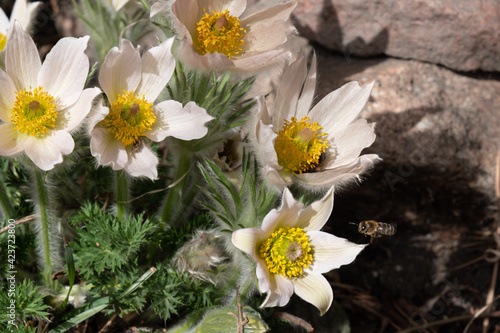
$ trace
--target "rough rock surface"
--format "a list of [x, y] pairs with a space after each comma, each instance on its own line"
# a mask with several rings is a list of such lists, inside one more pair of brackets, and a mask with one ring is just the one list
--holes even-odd
[[[317, 49], [319, 84], [317, 100], [347, 82], [355, 80], [362, 84], [376, 80], [370, 99], [361, 116], [376, 124], [377, 140], [366, 152], [378, 153], [383, 160], [360, 184], [338, 193], [327, 231], [357, 242], [368, 242], [350, 223], [370, 219], [396, 224], [398, 229], [396, 235], [379, 239], [363, 251], [353, 264], [340, 268], [340, 280], [364, 289], [359, 296], [370, 304], [360, 303], [351, 289], [341, 302], [351, 318], [366, 315], [366, 305], [391, 318], [391, 325], [399, 329], [413, 326], [422, 321], [432, 321], [465, 313], [471, 308], [481, 308], [491, 277], [491, 264], [483, 261], [474, 265], [466, 264], [481, 255], [488, 246], [492, 247], [491, 232], [497, 211], [494, 198], [494, 176], [497, 154], [500, 144], [500, 74], [461, 75], [442, 67], [417, 61], [386, 58], [362, 59], [333, 54], [325, 49]], [[378, 331], [372, 327], [365, 327], [369, 320], [362, 323], [351, 320], [352, 332]], [[449, 328], [448, 332], [463, 331], [464, 323]], [[477, 291], [460, 289], [465, 284]], [[401, 316], [400, 308], [405, 310], [407, 317]], [[467, 245], [477, 241], [476, 246], [472, 248]], [[315, 328], [329, 323], [316, 323]], [[336, 282], [335, 274], [329, 277]]]
[[397, 1], [388, 0], [378, 1], [301, 0], [293, 14], [299, 31], [303, 36], [328, 48], [348, 54], [363, 56], [370, 56], [382, 54], [403, 58], [416, 59], [443, 65], [452, 69], [462, 71], [482, 70], [487, 71], [500, 71], [500, 2], [496, 0], [454, 0], [432, 1], [423, 0]]

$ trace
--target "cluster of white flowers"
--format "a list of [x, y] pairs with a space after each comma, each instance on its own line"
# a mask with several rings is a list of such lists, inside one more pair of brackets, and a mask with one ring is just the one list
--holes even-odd
[[[373, 83], [361, 86], [356, 82], [348, 83], [313, 105], [316, 82], [316, 57], [313, 56], [308, 70], [308, 56], [303, 52], [294, 55], [287, 46], [295, 36], [295, 30], [288, 20], [296, 5], [296, 0], [279, 4], [245, 17], [246, 0], [160, 0], [151, 7], [151, 18], [163, 16], [171, 21], [176, 35], [143, 53], [128, 40], [122, 38], [120, 45], [110, 50], [100, 68], [98, 79], [99, 87], [85, 88], [89, 67], [89, 59], [85, 52], [90, 38], [62, 38], [52, 49], [42, 64], [35, 43], [26, 31], [38, 3], [16, 2], [10, 22], [0, 10], [0, 51], [5, 44], [5, 71], [0, 69], [0, 156], [16, 156], [25, 153], [37, 167], [45, 171], [52, 169], [74, 150], [75, 144], [72, 134], [80, 128], [85, 128], [90, 138], [90, 151], [98, 164], [125, 171], [132, 177], [158, 178], [158, 158], [148, 145], [150, 141], [161, 142], [168, 136], [187, 141], [207, 136], [209, 122], [216, 121], [206, 110], [193, 102], [183, 103], [173, 100], [159, 100], [160, 95], [172, 77], [177, 60], [192, 70], [220, 73], [228, 71], [238, 78], [264, 74], [269, 68], [284, 67], [272, 106], [263, 95], [255, 97], [257, 103], [245, 128], [245, 144], [256, 157], [262, 178], [270, 190], [282, 193], [281, 205], [270, 212], [252, 228], [233, 230], [232, 239], [233, 246], [254, 258], [259, 291], [268, 295], [262, 306], [271, 307], [286, 305], [293, 293], [316, 306], [322, 314], [328, 310], [333, 300], [333, 292], [327, 280], [321, 274], [353, 261], [364, 247], [321, 231], [333, 209], [334, 188], [357, 180], [379, 160], [376, 154], [359, 155], [375, 141], [374, 125], [358, 117], [369, 97]], [[289, 189], [292, 184], [301, 190], [323, 194], [323, 198], [307, 206], [295, 199]], [[117, 11], [125, 8], [131, 2], [114, 0], [110, 2]]]

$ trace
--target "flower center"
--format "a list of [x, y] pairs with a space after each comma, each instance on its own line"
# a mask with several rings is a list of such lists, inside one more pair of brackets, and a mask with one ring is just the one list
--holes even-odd
[[45, 135], [48, 129], [53, 129], [58, 115], [54, 102], [54, 98], [46, 92], [44, 92], [42, 87], [39, 87], [32, 90], [30, 86], [30, 91], [22, 90], [16, 92], [16, 100], [14, 106], [11, 110], [11, 122], [15, 125], [15, 129], [22, 133], [27, 133], [28, 135], [41, 137], [41, 136]]
[[218, 12], [213, 11], [212, 14], [206, 13], [196, 25], [197, 34], [198, 34], [196, 43], [197, 51], [198, 53], [203, 55], [207, 53], [222, 53], [230, 58], [241, 51], [241, 47], [244, 43], [243, 38], [246, 31], [240, 27], [240, 22], [238, 18], [230, 15], [228, 9]]
[[322, 128], [317, 122], [311, 123], [309, 118], [305, 116], [298, 123], [296, 118], [292, 117], [290, 121], [286, 120], [275, 141], [275, 149], [278, 159], [278, 164], [284, 168], [284, 170], [294, 173], [300, 173], [310, 171], [316, 167], [319, 163], [321, 156], [329, 146], [327, 138], [322, 138], [328, 134], [320, 132]]
[[264, 259], [271, 274], [281, 274], [282, 276], [290, 278], [302, 275], [304, 268], [308, 268], [313, 261], [313, 257], [311, 253], [311, 247], [308, 237], [302, 228], [291, 228], [288, 226], [285, 228], [280, 228], [274, 231], [270, 237], [261, 244], [259, 251], [260, 257]]
[[137, 142], [139, 138], [144, 136], [147, 130], [151, 130], [151, 126], [156, 122], [156, 118], [152, 110], [152, 103], [148, 103], [144, 96], [140, 99], [138, 95], [133, 96], [133, 91], [129, 92], [124, 91], [124, 94], [119, 94], [117, 100], [113, 103], [111, 103], [110, 112], [102, 122], [117, 140], [121, 140], [125, 147], [131, 146]]
[[0, 33], [0, 50], [1, 52], [4, 48], [6, 44], [7, 40], [7, 36], [4, 34]]

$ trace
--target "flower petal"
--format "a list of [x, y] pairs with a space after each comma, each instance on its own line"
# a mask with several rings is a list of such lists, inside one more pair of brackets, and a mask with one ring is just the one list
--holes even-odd
[[[277, 93], [275, 101], [273, 119], [273, 123], [275, 130], [280, 130], [284, 124], [284, 120], [290, 120], [291, 117], [296, 117], [297, 104], [303, 84], [306, 78], [307, 72], [307, 61], [305, 53], [301, 53], [297, 60], [287, 66], [282, 75], [281, 84]], [[301, 116], [297, 119], [300, 120]]]
[[35, 44], [30, 35], [24, 32], [21, 27], [20, 23], [16, 21], [13, 26], [6, 49], [6, 71], [12, 80], [17, 90], [33, 88], [33, 89], [37, 87], [37, 79], [41, 66], [41, 61]]
[[129, 154], [129, 159], [127, 163], [124, 168], [131, 176], [136, 177], [146, 177], [154, 180], [158, 178], [157, 166], [159, 161], [156, 155], [148, 148], [143, 144], [142, 144], [138, 150], [133, 152], [134, 153]]
[[303, 85], [299, 99], [297, 105], [296, 118], [300, 119], [307, 115], [311, 107], [314, 98], [317, 76], [317, 64], [316, 55], [317, 54], [313, 53], [311, 64]]
[[135, 93], [140, 96], [145, 95], [145, 99], [151, 103], [153, 103], [161, 92], [165, 87], [173, 74], [175, 67], [175, 59], [171, 52], [171, 48], [174, 40], [174, 38], [170, 38], [162, 43], [158, 46], [152, 48], [142, 55], [142, 79]]
[[296, 0], [285, 3], [279, 4], [265, 9], [249, 16], [242, 20], [242, 26], [250, 28], [256, 26], [260, 24], [263, 24], [278, 20], [285, 21], [289, 19], [290, 15], [295, 8], [297, 4]]
[[261, 307], [269, 307], [284, 306], [288, 303], [290, 299], [293, 294], [294, 288], [292, 281], [278, 274], [273, 274], [270, 279], [271, 283], [271, 287], [268, 293], [267, 297], [261, 305]]
[[284, 227], [288, 226], [292, 227], [296, 227], [299, 221], [298, 219], [300, 212], [303, 207], [303, 203], [299, 201], [294, 199], [292, 194], [288, 188], [284, 188], [281, 206], [277, 209], [277, 214], [279, 214], [279, 218], [276, 227]]
[[41, 169], [45, 171], [53, 169], [55, 165], [63, 161], [63, 155], [68, 155], [73, 151], [75, 144], [71, 135], [65, 131], [50, 131], [45, 137], [41, 138], [34, 136], [27, 136], [24, 146], [26, 153], [31, 160]]
[[152, 130], [145, 135], [150, 139], [157, 142], [161, 141], [167, 136], [171, 136], [183, 140], [190, 140], [202, 138], [207, 134], [208, 130], [205, 124], [214, 118], [207, 114], [206, 110], [198, 106], [193, 102], [188, 102], [183, 108], [181, 103], [172, 100], [168, 100], [160, 103], [155, 106], [155, 114], [157, 118], [156, 123], [152, 125]]
[[226, 69], [231, 70], [235, 68], [235, 63], [224, 54], [220, 53], [207, 53], [203, 55], [199, 54], [193, 50], [193, 45], [190, 35], [189, 38], [183, 38], [181, 39], [176, 52], [177, 58], [182, 59], [185, 64], [192, 68], [198, 69], [209, 70], [217, 71]]
[[351, 181], [359, 180], [359, 175], [365, 172], [373, 167], [375, 163], [381, 159], [375, 154], [366, 154], [368, 155], [363, 155], [351, 162], [350, 164], [339, 167], [334, 167], [331, 169], [326, 169], [311, 173], [294, 174], [296, 175], [292, 176], [300, 182], [298, 184], [305, 187], [310, 186], [316, 189], [321, 188], [327, 188], [336, 185], [336, 186], [345, 184]]
[[346, 127], [338, 129], [328, 134], [328, 139], [335, 147], [337, 155], [335, 161], [336, 164], [341, 163], [344, 161], [349, 161], [359, 156], [359, 155], [363, 149], [372, 145], [376, 138], [374, 127], [375, 127], [375, 123], [368, 124], [365, 119], [359, 119]]
[[320, 231], [310, 231], [306, 234], [309, 236], [309, 241], [314, 252], [314, 259], [313, 263], [308, 270], [312, 273], [317, 274], [321, 274], [340, 267], [340, 266], [348, 264], [354, 261], [357, 255], [365, 248], [366, 244], [357, 244], [350, 242], [346, 239], [342, 238]]
[[331, 131], [332, 128], [337, 128], [346, 126], [352, 122], [357, 117], [364, 107], [370, 95], [374, 82], [363, 86], [359, 86], [358, 82], [353, 81], [346, 84], [326, 96], [312, 108], [309, 114], [312, 121], [318, 121], [326, 132]]
[[[181, 33], [181, 37], [182, 39], [187, 31], [191, 35], [196, 36], [196, 23], [201, 19], [201, 15], [202, 8], [199, 8], [198, 4], [196, 0], [175, 0], [172, 5], [171, 10], [174, 16], [173, 18], [174, 24], [179, 32]], [[156, 11], [160, 11], [157, 8]], [[183, 27], [179, 26], [182, 25]], [[184, 30], [186, 31], [179, 31]]]
[[44, 62], [38, 75], [38, 82], [49, 94], [53, 96], [58, 109], [63, 109], [75, 103], [79, 97], [84, 87], [87, 77], [89, 69], [89, 60], [87, 56], [84, 52], [87, 47], [89, 36], [80, 38], [66, 37], [59, 40], [49, 53]]
[[130, 1], [131, 0], [112, 0], [112, 5], [115, 11], [118, 11]]
[[141, 68], [142, 68], [140, 55], [138, 50], [134, 48], [130, 41], [122, 39], [120, 44], [120, 48], [115, 47], [110, 50], [106, 56], [99, 74], [99, 82], [103, 91], [105, 92], [110, 102], [115, 102], [119, 94], [123, 94], [124, 91], [128, 92], [135, 91], [141, 80]]
[[330, 307], [333, 300], [333, 292], [331, 287], [327, 280], [322, 275], [310, 274], [306, 274], [302, 278], [293, 280], [294, 289], [296, 294], [307, 302], [312, 304], [317, 307], [320, 311], [321, 315], [323, 315], [327, 312]]
[[255, 259], [258, 258], [256, 250], [256, 246], [257, 242], [261, 239], [262, 230], [258, 228], [246, 228], [237, 230], [232, 233], [232, 242], [235, 247], [251, 256]]
[[91, 132], [97, 124], [101, 121], [105, 119], [105, 118], [109, 113], [109, 108], [103, 105], [103, 102], [101, 98], [100, 98], [92, 107], [89, 113], [89, 117], [86, 123], [86, 127], [88, 132]]
[[20, 22], [22, 29], [29, 33], [32, 21], [38, 10], [40, 5], [42, 5], [41, 1], [27, 3], [26, 0], [17, 0], [14, 4], [11, 15], [10, 20], [13, 23], [16, 19]]
[[247, 32], [243, 39], [244, 43], [242, 46], [242, 52], [259, 52], [272, 50], [283, 44], [287, 41], [287, 32], [289, 32], [289, 26], [283, 21], [276, 21], [265, 24], [258, 25]]
[[71, 131], [81, 124], [83, 120], [87, 115], [91, 109], [94, 100], [102, 91], [98, 88], [88, 88], [83, 91], [78, 99], [74, 104], [67, 108], [58, 112], [58, 116], [56, 120], [56, 128], [61, 129], [67, 131]]
[[112, 133], [105, 128], [99, 127], [95, 127], [91, 133], [90, 147], [91, 153], [96, 159], [99, 164], [105, 166], [111, 166], [113, 170], [122, 170], [128, 161], [128, 155], [122, 142], [115, 139]]
[[229, 11], [232, 16], [238, 17], [245, 11], [247, 4], [247, 0], [198, 0], [199, 4], [199, 8], [205, 8], [207, 13], [212, 13], [212, 11], [218, 12], [223, 11], [226, 9]]
[[0, 124], [0, 155], [5, 156], [11, 156], [19, 153], [24, 150], [24, 142], [27, 136], [21, 136], [19, 131], [14, 129], [15, 125], [8, 123], [6, 124]]
[[11, 121], [11, 109], [14, 105], [16, 100], [16, 93], [15, 95], [16, 89], [14, 84], [8, 75], [2, 70], [0, 70], [0, 118], [3, 122], [10, 123]]
[[300, 211], [298, 222], [295, 226], [304, 229], [304, 231], [319, 230], [325, 225], [333, 209], [334, 199], [334, 188], [332, 187], [321, 200], [316, 201], [311, 204]]

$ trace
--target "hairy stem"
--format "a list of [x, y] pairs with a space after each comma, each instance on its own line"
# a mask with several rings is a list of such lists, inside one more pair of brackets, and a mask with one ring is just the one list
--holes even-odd
[[7, 193], [7, 190], [5, 186], [3, 181], [0, 181], [0, 205], [5, 219], [10, 219], [14, 217], [14, 211], [9, 197]]
[[45, 281], [48, 286], [50, 282], [50, 277], [52, 271], [52, 266], [51, 247], [49, 231], [49, 201], [47, 188], [45, 180], [45, 172], [37, 168], [36, 167], [35, 174], [38, 198], [38, 206], [40, 218], [41, 235], [41, 241], [43, 250], [44, 270], [44, 277], [49, 280]]

